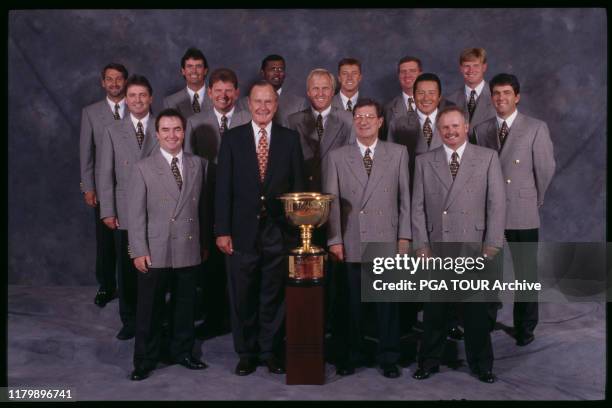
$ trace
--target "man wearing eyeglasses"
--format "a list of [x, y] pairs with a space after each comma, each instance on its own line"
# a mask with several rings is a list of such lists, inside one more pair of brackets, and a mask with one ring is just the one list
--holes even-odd
[[[328, 155], [324, 177], [324, 191], [335, 196], [331, 206], [327, 232], [329, 249], [333, 257], [346, 263], [346, 268], [339, 271], [338, 284], [347, 289], [348, 298], [345, 303], [348, 313], [343, 315], [345, 324], [338, 328], [339, 352], [336, 362], [337, 374], [343, 376], [350, 375], [367, 360], [362, 341], [361, 312], [361, 244], [367, 242], [397, 242], [400, 253], [407, 253], [411, 236], [410, 205], [408, 174], [408, 153], [404, 147], [378, 139], [378, 132], [383, 123], [382, 108], [378, 102], [364, 98], [357, 102], [353, 112], [356, 143], [337, 148]], [[400, 354], [399, 308], [398, 303], [376, 303], [376, 310], [379, 336], [377, 360], [383, 375], [388, 378], [396, 378], [401, 374], [397, 364]]]

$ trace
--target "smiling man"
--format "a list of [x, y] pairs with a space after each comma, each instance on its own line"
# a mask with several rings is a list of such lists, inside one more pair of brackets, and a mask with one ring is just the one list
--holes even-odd
[[351, 112], [359, 99], [359, 86], [362, 79], [361, 66], [361, 62], [354, 58], [344, 58], [338, 62], [338, 78], [340, 86], [339, 92], [334, 96], [332, 105], [344, 110]]
[[167, 287], [171, 288], [171, 300], [172, 332], [170, 336], [170, 355], [173, 361], [189, 369], [204, 369], [207, 365], [192, 356], [194, 337], [193, 323], [197, 273], [201, 262], [207, 252], [207, 237], [205, 200], [202, 194], [206, 180], [207, 161], [183, 151], [185, 120], [177, 110], [167, 109], [160, 113], [155, 123], [157, 138], [160, 148], [134, 166], [129, 188], [129, 239], [133, 261], [138, 273], [138, 298], [135, 345], [134, 350], [134, 369], [130, 378], [135, 381], [147, 378], [159, 360], [163, 314]]
[[203, 52], [196, 48], [189, 48], [181, 58], [181, 75], [185, 78], [186, 88], [179, 91], [166, 97], [163, 102], [164, 108], [172, 108], [178, 110], [186, 119], [198, 112], [210, 110], [212, 106], [210, 99], [206, 98], [205, 78], [208, 72], [208, 64]]
[[282, 329], [285, 314], [284, 287], [288, 272], [288, 265], [285, 255], [290, 247], [296, 243], [298, 232], [287, 224], [282, 205], [278, 198], [283, 193], [303, 191], [302, 154], [298, 133], [272, 122], [278, 106], [278, 95], [272, 85], [265, 80], [253, 84], [248, 100], [252, 121], [227, 131], [222, 138], [218, 160], [215, 196], [215, 231], [217, 247], [226, 255], [228, 270], [228, 284], [231, 302], [230, 307], [231, 322], [234, 347], [240, 358], [235, 370], [236, 375], [248, 375], [255, 371], [259, 361], [263, 362], [270, 372], [278, 374], [285, 373], [281, 359], [283, 334]]

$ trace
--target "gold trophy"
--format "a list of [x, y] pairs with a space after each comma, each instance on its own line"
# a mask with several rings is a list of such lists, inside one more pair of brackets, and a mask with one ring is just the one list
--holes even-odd
[[324, 224], [328, 219], [331, 202], [335, 199], [333, 195], [313, 192], [301, 192], [284, 194], [278, 198], [283, 202], [285, 214], [290, 224], [300, 227], [301, 232], [302, 246], [291, 250], [289, 257], [289, 279], [296, 283], [316, 283], [324, 278], [324, 265], [326, 257], [326, 249], [311, 245], [312, 233], [314, 229]]

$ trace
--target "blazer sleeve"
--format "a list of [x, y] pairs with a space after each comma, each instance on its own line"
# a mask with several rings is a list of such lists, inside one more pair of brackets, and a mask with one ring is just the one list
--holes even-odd
[[406, 148], [401, 149], [399, 168], [399, 178], [398, 182], [399, 186], [398, 193], [399, 191], [399, 218], [398, 239], [412, 239], [411, 226], [411, 215], [410, 202], [411, 200], [409, 188], [409, 158]]
[[115, 184], [114, 161], [114, 148], [112, 139], [109, 130], [107, 129], [104, 135], [102, 149], [100, 157], [100, 171], [98, 191], [98, 196], [100, 203], [100, 218], [115, 217], [116, 215], [115, 200]]
[[486, 227], [484, 244], [486, 245], [503, 248], [504, 233], [506, 216], [506, 201], [505, 186], [500, 163], [497, 153], [491, 150], [487, 179]]
[[413, 183], [413, 191], [411, 213], [411, 217], [412, 237], [414, 241], [413, 247], [417, 250], [429, 244], [425, 206], [424, 187], [424, 173], [423, 168], [425, 164], [421, 157], [416, 156], [415, 173]]
[[87, 110], [85, 107], [82, 112], [80, 135], [80, 166], [81, 192], [96, 191], [95, 180], [95, 145], [93, 127]]
[[211, 240], [211, 216], [212, 218], [211, 192], [209, 176], [209, 164], [206, 159], [195, 156], [193, 156], [198, 159], [198, 163], [201, 165], [202, 173], [202, 180], [201, 193], [199, 201], [199, 207], [198, 209], [199, 215], [200, 238], [201, 248], [208, 248]]
[[333, 152], [327, 155], [325, 168], [326, 170], [323, 179], [323, 191], [329, 194], [333, 194], [334, 198], [331, 204], [327, 228], [327, 242], [328, 246], [339, 244], [343, 243], [341, 224], [340, 192], [337, 166]]
[[556, 165], [554, 157], [554, 152], [548, 126], [543, 122], [536, 132], [532, 150], [533, 154], [533, 158], [534, 172], [536, 181], [538, 200], [538, 207], [542, 206], [544, 202], [544, 197], [547, 189], [554, 175]]
[[133, 168], [132, 173], [130, 178], [129, 189], [127, 193], [128, 201], [128, 233], [131, 256], [131, 258], [135, 258], [143, 256], [150, 256], [150, 253], [147, 240], [147, 189], [141, 166], [137, 163]]
[[215, 211], [214, 218], [215, 216], [214, 232], [215, 236], [220, 236], [231, 235], [232, 225], [233, 196], [232, 192], [233, 188], [232, 184], [233, 178], [233, 159], [231, 140], [234, 135], [230, 134], [225, 134], [222, 140], [217, 161], [214, 204]]

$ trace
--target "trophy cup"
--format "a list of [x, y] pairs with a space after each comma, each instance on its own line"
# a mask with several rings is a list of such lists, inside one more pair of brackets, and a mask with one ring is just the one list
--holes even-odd
[[327, 220], [333, 195], [309, 192], [283, 194], [280, 198], [284, 205], [284, 210], [289, 223], [301, 229], [302, 246], [289, 251], [289, 277], [285, 293], [286, 317], [286, 383], [290, 385], [303, 384], [322, 385], [325, 381], [324, 340], [324, 289], [323, 284], [326, 253], [324, 249], [311, 245], [312, 233], [314, 229], [324, 224]]
[[326, 257], [326, 251], [322, 248], [311, 245], [312, 233], [314, 229], [322, 225], [327, 221], [331, 202], [335, 196], [327, 194], [308, 192], [290, 193], [280, 196], [280, 200], [283, 202], [285, 214], [290, 224], [300, 227], [301, 232], [302, 246], [291, 250], [289, 257], [289, 279], [295, 283], [316, 283], [324, 278], [324, 265]]

